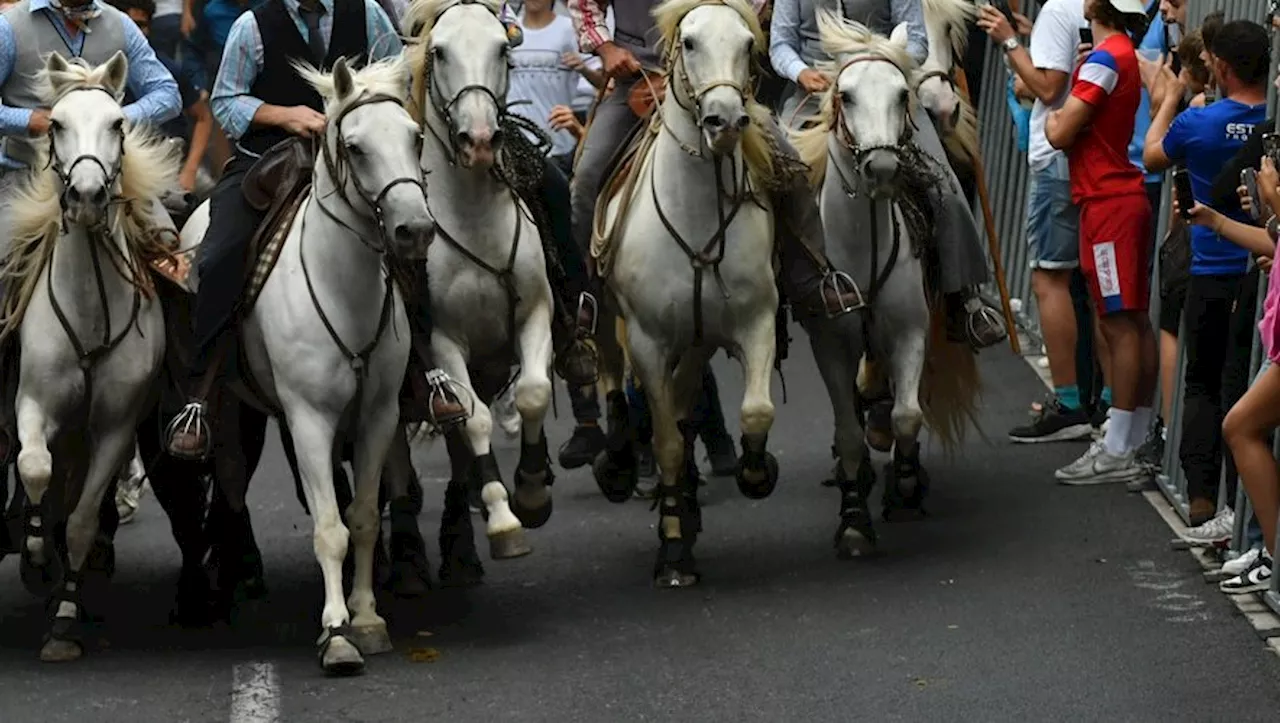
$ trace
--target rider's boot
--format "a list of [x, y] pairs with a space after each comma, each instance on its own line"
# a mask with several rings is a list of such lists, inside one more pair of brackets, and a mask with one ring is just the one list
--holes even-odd
[[1001, 342], [1007, 337], [1007, 331], [999, 314], [982, 300], [976, 289], [971, 287], [946, 296], [948, 320], [947, 327], [947, 340], [956, 343], [968, 343], [973, 349], [978, 350], [992, 346]]
[[824, 232], [815, 197], [803, 175], [798, 174], [790, 188], [774, 196], [775, 234], [779, 242], [782, 267], [782, 287], [793, 308], [802, 315], [836, 317], [864, 307], [866, 302], [853, 280], [845, 273], [833, 270], [826, 260]]

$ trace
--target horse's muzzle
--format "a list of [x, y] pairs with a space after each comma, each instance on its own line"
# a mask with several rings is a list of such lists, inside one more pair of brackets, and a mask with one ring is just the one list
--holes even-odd
[[500, 149], [504, 139], [502, 130], [486, 126], [476, 126], [471, 129], [458, 131], [455, 136], [455, 140], [461, 165], [466, 168], [487, 169], [493, 166], [496, 152]]
[[897, 154], [887, 148], [876, 148], [867, 152], [861, 162], [859, 170], [874, 195], [879, 194], [892, 190], [899, 168], [899, 160]]

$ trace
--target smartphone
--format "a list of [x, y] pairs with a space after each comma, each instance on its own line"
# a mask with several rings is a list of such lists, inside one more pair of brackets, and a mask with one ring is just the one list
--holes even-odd
[[1246, 188], [1250, 201], [1250, 208], [1248, 212], [1251, 218], [1255, 221], [1260, 220], [1261, 214], [1261, 204], [1257, 184], [1258, 170], [1251, 168], [1247, 168], [1241, 171], [1240, 176], [1241, 185]]
[[1173, 174], [1176, 198], [1178, 202], [1180, 215], [1185, 220], [1191, 220], [1191, 210], [1195, 203], [1189, 172], [1184, 168], [1178, 168]]
[[1090, 28], [1080, 28], [1079, 33], [1080, 43], [1091, 45], [1094, 43], [1092, 29]]
[[1262, 135], [1264, 153], [1272, 159], [1273, 163], [1280, 164], [1280, 134], [1270, 132]]

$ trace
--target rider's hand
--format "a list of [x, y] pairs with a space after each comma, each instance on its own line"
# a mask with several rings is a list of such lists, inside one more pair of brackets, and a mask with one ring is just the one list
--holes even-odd
[[639, 74], [641, 70], [641, 65], [634, 55], [629, 50], [620, 47], [612, 42], [607, 42], [597, 47], [597, 55], [601, 58], [605, 75], [610, 78], [627, 78]]
[[49, 109], [40, 108], [32, 110], [28, 123], [28, 131], [31, 136], [42, 136], [46, 134], [50, 125], [50, 113]]
[[307, 106], [296, 106], [289, 108], [282, 127], [291, 134], [307, 138], [323, 134], [326, 126], [326, 120], [324, 115]]
[[815, 94], [823, 92], [827, 90], [829, 86], [829, 81], [827, 77], [818, 71], [811, 69], [807, 69], [799, 73], [797, 80], [798, 85], [808, 93]]
[[179, 175], [178, 182], [181, 188], [187, 193], [193, 192], [195, 188], [197, 179], [197, 171], [194, 167], [188, 169], [184, 168]]
[[1015, 31], [1010, 25], [1006, 16], [990, 4], [978, 7], [977, 26], [986, 32], [996, 44], [1000, 44], [1011, 38], [1015, 37]]

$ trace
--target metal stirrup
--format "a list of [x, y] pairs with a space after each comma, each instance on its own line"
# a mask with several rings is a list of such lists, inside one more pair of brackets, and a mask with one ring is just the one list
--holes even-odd
[[[865, 308], [867, 303], [860, 289], [851, 277], [843, 271], [828, 271], [821, 281], [820, 290], [823, 303], [828, 317], [833, 318], [857, 310]], [[835, 310], [831, 308], [827, 301], [827, 296], [825, 292], [828, 288], [834, 291], [839, 306]], [[851, 291], [857, 299], [856, 305], [849, 305], [844, 302], [844, 295]]]
[[[212, 450], [212, 440], [206, 420], [205, 404], [200, 401], [188, 402], [167, 426], [165, 432], [165, 446], [172, 456], [178, 456], [198, 460], [207, 459]], [[194, 435], [203, 442], [199, 449], [192, 452], [186, 452], [180, 455], [174, 455], [170, 444], [178, 434], [189, 436]]]
[[596, 334], [599, 308], [597, 300], [594, 295], [588, 292], [580, 292], [575, 318], [575, 325], [582, 317], [582, 311], [589, 308], [591, 322], [589, 328], [585, 329], [587, 333], [593, 336]]
[[450, 396], [464, 407], [465, 413], [460, 419], [445, 421], [443, 426], [451, 426], [461, 423], [472, 416], [474, 409], [474, 401], [470, 394], [446, 373], [439, 369], [432, 369], [426, 373], [426, 381], [429, 387], [427, 411], [428, 420], [433, 427], [440, 429], [442, 425], [440, 421], [435, 418], [435, 405], [438, 400], [444, 402], [450, 401]]

